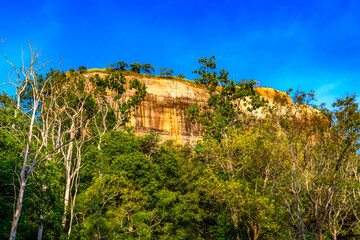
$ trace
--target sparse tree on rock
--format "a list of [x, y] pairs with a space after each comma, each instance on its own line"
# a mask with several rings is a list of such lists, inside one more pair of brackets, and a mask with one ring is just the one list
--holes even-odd
[[132, 71], [136, 73], [140, 73], [141, 67], [142, 66], [138, 63], [131, 63], [130, 66]]
[[167, 77], [172, 77], [172, 74], [175, 72], [171, 69], [163, 68], [161, 68], [159, 74], [160, 76]]
[[150, 74], [156, 71], [155, 70], [155, 69], [151, 64], [147, 63], [145, 65], [144, 63], [141, 67], [141, 70], [146, 74]]
[[125, 70], [125, 67], [128, 67], [128, 64], [127, 63], [123, 61], [118, 61], [120, 62], [116, 62], [118, 63], [116, 64], [118, 69], [123, 70]]
[[185, 79], [185, 75], [181, 74], [178, 74], [177, 77], [183, 79]]
[[88, 69], [84, 66], [80, 66], [79, 68], [78, 66], [78, 72], [81, 74], [86, 72], [87, 70]]

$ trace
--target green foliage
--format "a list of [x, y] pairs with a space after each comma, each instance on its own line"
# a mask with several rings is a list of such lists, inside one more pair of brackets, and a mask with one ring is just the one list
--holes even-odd
[[109, 68], [115, 70], [121, 70], [121, 71], [125, 70], [125, 68], [129, 66], [126, 62], [122, 61], [120, 61], [116, 63], [111, 63], [109, 64]]
[[[44, 239], [57, 239], [61, 231], [60, 222], [62, 210], [59, 196], [60, 190], [61, 171], [55, 162], [47, 162], [46, 165], [50, 168], [45, 168], [45, 163], [39, 164], [36, 169], [37, 173], [36, 178], [31, 180], [28, 184], [27, 191], [28, 194], [23, 207], [23, 212], [20, 219], [17, 239], [33, 239], [37, 237], [38, 228], [40, 221], [39, 217], [41, 212], [46, 212], [46, 216], [44, 220], [44, 227], [46, 230], [44, 233]], [[0, 220], [1, 225], [0, 234], [0, 239], [8, 239], [10, 231], [15, 193], [14, 187], [19, 187], [15, 176], [19, 174], [21, 156], [18, 154], [22, 151], [22, 147], [13, 135], [8, 131], [0, 127], [0, 158], [1, 162], [0, 169], [0, 198], [1, 202], [0, 207], [0, 213], [2, 217]], [[43, 186], [47, 186], [44, 192]]]
[[[117, 112], [122, 115], [123, 121], [120, 125], [124, 125], [129, 119], [130, 115], [129, 115], [133, 108], [139, 104], [145, 98], [146, 92], [146, 86], [136, 79], [131, 80], [129, 83], [129, 88], [124, 87], [127, 83], [124, 75], [120, 72], [112, 72], [103, 78], [96, 74], [95, 76], [90, 78], [90, 80], [96, 87], [94, 92], [96, 96], [103, 98], [106, 103], [105, 99], [107, 95], [107, 91], [111, 91], [115, 93], [114, 101], [119, 102], [116, 109], [111, 108], [111, 113], [107, 117], [111, 117]], [[124, 93], [130, 89], [135, 90], [135, 94], [126, 101], [119, 101]]]
[[116, 63], [118, 69], [123, 70], [127, 67], [128, 67], [128, 64], [127, 63], [123, 61], [120, 61]]
[[194, 105], [186, 112], [193, 122], [199, 122], [203, 127], [208, 137], [214, 138], [219, 140], [223, 139], [227, 128], [241, 128], [244, 124], [248, 124], [248, 120], [246, 112], [249, 112], [265, 104], [265, 102], [256, 92], [253, 87], [255, 83], [252, 79], [251, 81], [242, 80], [235, 84], [235, 81], [228, 78], [229, 73], [222, 69], [219, 73], [216, 71], [217, 67], [216, 63], [214, 61], [216, 56], [212, 56], [208, 61], [206, 58], [200, 58], [199, 61], [202, 65], [199, 70], [192, 71], [200, 75], [200, 77], [195, 79], [197, 83], [206, 86], [210, 93], [210, 96], [206, 106]]
[[260, 129], [256, 129], [250, 130], [229, 130], [227, 133], [227, 138], [220, 142], [214, 140], [208, 139], [204, 144], [198, 145], [196, 149], [199, 155], [199, 158], [205, 161], [206, 166], [205, 175], [201, 183], [206, 188], [206, 192], [227, 208], [230, 214], [235, 234], [239, 236], [246, 234], [249, 239], [257, 239], [260, 235], [268, 235], [269, 238], [275, 238], [281, 234], [281, 226], [285, 213], [272, 190], [273, 186], [268, 183], [268, 171], [277, 171], [277, 166], [272, 161], [270, 142], [259, 134]]
[[177, 77], [181, 79], [185, 79], [185, 75], [182, 74], [178, 74]]
[[97, 72], [104, 73], [108, 73], [109, 72], [108, 68], [101, 69], [97, 68], [93, 68], [91, 69], [87, 69], [87, 73], [96, 73], [94, 72], [99, 73]]
[[[88, 237], [110, 234], [112, 239], [122, 238], [132, 238], [141, 237], [150, 238], [152, 232], [161, 230], [157, 222], [161, 222], [164, 217], [164, 211], [165, 207], [173, 202], [170, 197], [172, 192], [158, 189], [161, 184], [157, 178], [159, 171], [158, 167], [150, 162], [150, 159], [145, 154], [140, 152], [139, 149], [146, 149], [146, 153], [149, 153], [149, 148], [148, 140], [138, 138], [131, 134], [125, 134], [121, 132], [115, 132], [104, 138], [101, 154], [95, 152], [87, 155], [90, 162], [85, 166], [85, 170], [91, 170], [87, 175], [92, 176], [91, 184], [81, 196], [79, 196], [85, 220], [81, 226], [82, 230], [81, 234]], [[93, 160], [100, 168], [92, 171]], [[145, 144], [147, 147], [140, 147]]]
[[142, 66], [138, 63], [131, 63], [130, 66], [131, 70], [136, 73], [140, 73], [141, 67]]
[[[86, 154], [83, 174], [86, 178], [82, 192], [79, 196], [78, 210], [81, 214], [82, 221], [73, 229], [77, 229], [74, 234], [86, 238], [92, 238], [102, 236], [108, 236], [112, 239], [122, 239], [145, 238], [149, 239], [169, 237], [183, 239], [207, 239], [222, 235], [225, 238], [230, 236], [232, 227], [227, 224], [223, 225], [221, 218], [226, 222], [229, 216], [223, 207], [217, 205], [206, 192], [197, 182], [203, 171], [203, 166], [198, 163], [194, 164], [190, 161], [191, 149], [184, 147], [177, 147], [169, 143], [159, 146], [155, 136], [149, 136], [144, 138], [135, 136], [131, 133], [112, 132], [103, 138], [101, 151], [95, 147]], [[224, 212], [219, 215], [212, 212], [210, 206]], [[98, 168], [93, 168], [94, 164]]]
[[78, 66], [78, 71], [80, 74], [85, 73], [87, 72], [87, 68], [84, 66], [80, 66], [79, 68]]
[[172, 74], [175, 72], [171, 69], [163, 68], [161, 68], [159, 72], [159, 76], [164, 77], [172, 77]]
[[156, 71], [155, 70], [155, 69], [151, 64], [147, 63], [142, 65], [141, 66], [141, 70], [146, 74], [151, 74]]
[[[76, 140], [72, 146], [77, 146], [79, 137], [84, 137], [83, 146], [70, 154], [72, 158], [82, 155], [79, 170], [79, 187], [72, 189], [73, 198], [75, 218], [70, 239], [305, 239], [359, 239], [360, 182], [359, 173], [360, 131], [360, 111], [356, 96], [348, 96], [335, 102], [332, 110], [313, 106], [314, 93], [293, 92], [293, 104], [282, 100], [275, 104], [266, 106], [253, 89], [253, 81], [241, 81], [236, 84], [225, 70], [218, 72], [214, 57], [200, 59], [201, 67], [195, 73], [200, 74], [197, 83], [209, 89], [210, 97], [206, 105], [194, 105], [188, 112], [193, 121], [201, 123], [208, 135], [194, 147], [176, 145], [171, 141], [160, 143], [159, 135], [136, 136], [130, 128], [122, 128], [128, 132], [114, 130], [121, 115], [122, 127], [129, 120], [130, 112], [145, 98], [146, 86], [136, 79], [127, 81], [121, 68], [125, 62], [111, 65], [115, 69], [103, 78], [97, 74], [86, 80], [84, 75], [73, 71], [69, 74], [53, 70], [43, 76], [38, 76], [40, 86], [50, 75], [53, 80], [44, 91], [43, 112], [38, 112], [36, 117], [35, 132], [43, 126], [42, 114], [47, 113], [57, 124], [52, 130], [43, 152], [39, 156], [40, 160], [34, 169], [34, 175], [27, 183], [27, 192], [17, 234], [17, 239], [35, 239], [41, 222], [44, 227], [43, 239], [67, 238], [62, 227], [64, 200], [65, 169], [59, 164], [69, 152], [57, 148], [56, 135], [63, 130], [63, 142], [69, 142], [72, 137]], [[27, 113], [33, 103], [31, 88], [25, 88], [20, 106], [24, 114], [15, 114], [17, 101], [4, 93], [0, 95], [0, 196], [0, 238], [8, 239], [13, 208], [14, 187], [19, 187], [15, 177], [19, 174], [23, 143], [18, 140], [22, 130], [29, 128]], [[150, 64], [135, 64], [134, 72], [143, 71], [148, 74], [155, 71]], [[262, 106], [263, 118], [250, 121], [252, 110]], [[136, 93], [124, 101], [123, 94], [130, 88]], [[59, 92], [59, 98], [51, 105], [50, 97]], [[75, 123], [80, 123], [76, 129], [70, 118], [81, 115]], [[31, 148], [35, 148], [41, 141], [32, 143]], [[107, 100], [112, 96], [112, 106]], [[40, 214], [44, 214], [44, 219], [40, 220]], [[73, 112], [82, 109], [77, 115]]]
[[155, 70], [155, 69], [151, 64], [147, 63], [142, 65], [139, 63], [132, 63], [129, 65], [128, 64], [122, 61], [118, 61], [120, 62], [109, 64], [109, 68], [112, 70], [118, 70], [123, 71], [129, 66], [130, 66], [131, 70], [132, 71], [136, 73], [140, 73], [141, 71], [146, 74], [151, 74], [156, 71]]
[[[0, 193], [0, 214], [2, 217], [0, 220], [0, 238], [4, 239], [8, 238], [10, 231], [12, 216], [13, 207], [14, 187], [11, 185], [14, 184], [13, 179], [14, 170], [16, 169], [19, 159], [18, 152], [21, 151], [21, 147], [13, 138], [7, 130], [0, 128], [0, 158], [1, 162], [0, 167], [0, 186], [1, 184]], [[1, 116], [4, 117], [5, 112], [1, 112]], [[0, 122], [3, 123], [3, 121]]]

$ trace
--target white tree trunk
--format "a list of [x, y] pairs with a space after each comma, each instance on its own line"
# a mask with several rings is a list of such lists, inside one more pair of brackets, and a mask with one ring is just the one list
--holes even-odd
[[16, 207], [16, 210], [14, 214], [13, 219], [11, 230], [11, 232], [9, 240], [14, 240], [16, 236], [16, 232], [21, 211], [23, 203], [23, 199], [24, 195], [26, 182], [25, 181], [21, 181], [20, 183], [20, 187], [19, 194]]
[[40, 227], [39, 225], [37, 240], [42, 240], [43, 231], [43, 227], [44, 215], [42, 212], [40, 215]]
[[[64, 199], [64, 210], [62, 222], [62, 228], [65, 229], [67, 217], [67, 211], [69, 204], [70, 198], [71, 184], [72, 180], [71, 175], [71, 161], [73, 148], [73, 144], [72, 141], [69, 145], [68, 151], [64, 161], [65, 161], [66, 181]], [[73, 138], [75, 134], [72, 132], [70, 135], [70, 142], [72, 138]], [[72, 123], [72, 130], [74, 126], [74, 123]]]

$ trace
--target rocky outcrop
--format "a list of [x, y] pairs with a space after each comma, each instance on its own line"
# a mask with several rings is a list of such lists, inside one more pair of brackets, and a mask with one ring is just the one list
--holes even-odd
[[[191, 81], [168, 79], [141, 78], [140, 80], [147, 85], [147, 95], [144, 102], [142, 102], [131, 118], [131, 124], [139, 135], [143, 135], [151, 133], [158, 133], [163, 141], [172, 139], [178, 143], [190, 143], [195, 142], [203, 137], [201, 133], [200, 125], [191, 123], [190, 119], [185, 115], [184, 110], [188, 108], [193, 104], [205, 104], [209, 96], [208, 91]], [[263, 97], [271, 102], [278, 98], [282, 97], [291, 102], [290, 97], [285, 93], [271, 88], [261, 87], [255, 88]], [[127, 77], [129, 80], [134, 77]]]
[[[127, 81], [136, 78], [147, 85], [147, 94], [144, 101], [139, 105], [132, 115], [130, 120], [130, 124], [135, 130], [138, 135], [144, 135], [152, 133], [156, 133], [160, 135], [161, 140], [173, 140], [178, 143], [191, 143], [195, 142], [203, 137], [201, 130], [200, 125], [191, 123], [190, 119], [185, 114], [185, 109], [189, 108], [192, 104], [199, 104], [204, 105], [207, 101], [209, 94], [207, 90], [189, 80], [170, 79], [151, 77], [126, 76]], [[273, 101], [280, 96], [291, 102], [290, 98], [286, 93], [270, 88], [260, 87], [256, 89], [266, 100]], [[97, 74], [104, 78], [105, 73], [93, 73], [91, 74], [86, 74], [87, 77]], [[125, 94], [128, 96], [134, 94], [130, 91]], [[113, 97], [109, 94], [109, 101], [112, 102]], [[261, 111], [257, 114], [261, 115]]]
[[277, 102], [284, 101], [288, 103], [291, 103], [292, 101], [290, 96], [285, 92], [280, 91], [272, 88], [266, 87], [255, 87], [256, 91], [263, 97], [269, 101], [272, 102]]
[[147, 85], [147, 94], [145, 99], [135, 111], [131, 119], [130, 123], [139, 135], [143, 135], [151, 133], [158, 133], [162, 140], [169, 140], [171, 139], [179, 143], [188, 143], [195, 142], [202, 138], [200, 125], [191, 123], [190, 119], [185, 116], [185, 109], [189, 108], [192, 104], [205, 104], [209, 95], [206, 89], [199, 88], [194, 86], [194, 83], [186, 81], [167, 79], [163, 79], [141, 78], [140, 80]]

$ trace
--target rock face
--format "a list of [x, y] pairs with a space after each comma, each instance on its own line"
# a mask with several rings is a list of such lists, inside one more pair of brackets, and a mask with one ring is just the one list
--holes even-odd
[[[130, 123], [139, 135], [143, 135], [151, 133], [158, 133], [163, 141], [172, 139], [178, 143], [188, 143], [195, 142], [202, 138], [199, 124], [193, 124], [185, 115], [184, 110], [188, 108], [193, 104], [204, 104], [209, 96], [207, 90], [197, 87], [191, 82], [167, 79], [159, 79], [143, 78], [138, 79], [147, 85], [147, 94], [145, 99], [135, 111], [131, 119]], [[127, 77], [129, 80], [134, 77]]]
[[[139, 135], [144, 135], [152, 133], [158, 133], [162, 141], [169, 140], [173, 140], [178, 143], [193, 143], [202, 138], [201, 129], [199, 124], [193, 124], [186, 116], [184, 111], [189, 108], [192, 104], [197, 104], [204, 105], [207, 101], [209, 94], [207, 90], [195, 84], [195, 82], [187, 80], [157, 78], [153, 77], [145, 78], [130, 76], [125, 76], [128, 81], [136, 78], [147, 85], [147, 94], [144, 100], [133, 113], [130, 120], [130, 125], [135, 128], [135, 132]], [[286, 93], [270, 88], [260, 87], [256, 89], [263, 97], [272, 103], [276, 97], [281, 96], [292, 101]], [[86, 77], [97, 74], [104, 78], [104, 73], [85, 74]], [[113, 97], [109, 94], [108, 102], [112, 102]], [[134, 93], [130, 91], [125, 94], [128, 97]], [[258, 111], [259, 117], [262, 111]]]
[[[173, 140], [178, 143], [191, 143], [195, 142], [203, 137], [201, 133], [200, 125], [191, 123], [190, 119], [185, 115], [184, 110], [188, 108], [193, 104], [205, 104], [209, 96], [208, 91], [200, 87], [193, 82], [184, 80], [162, 79], [143, 78], [138, 79], [147, 85], [147, 94], [145, 99], [140, 105], [131, 118], [131, 123], [138, 135], [145, 135], [151, 133], [155, 133], [159, 134], [162, 140]], [[260, 95], [271, 102], [277, 97], [283, 96], [291, 102], [290, 97], [285, 93], [271, 88], [261, 87], [255, 88]], [[135, 77], [127, 77], [129, 80]]]

